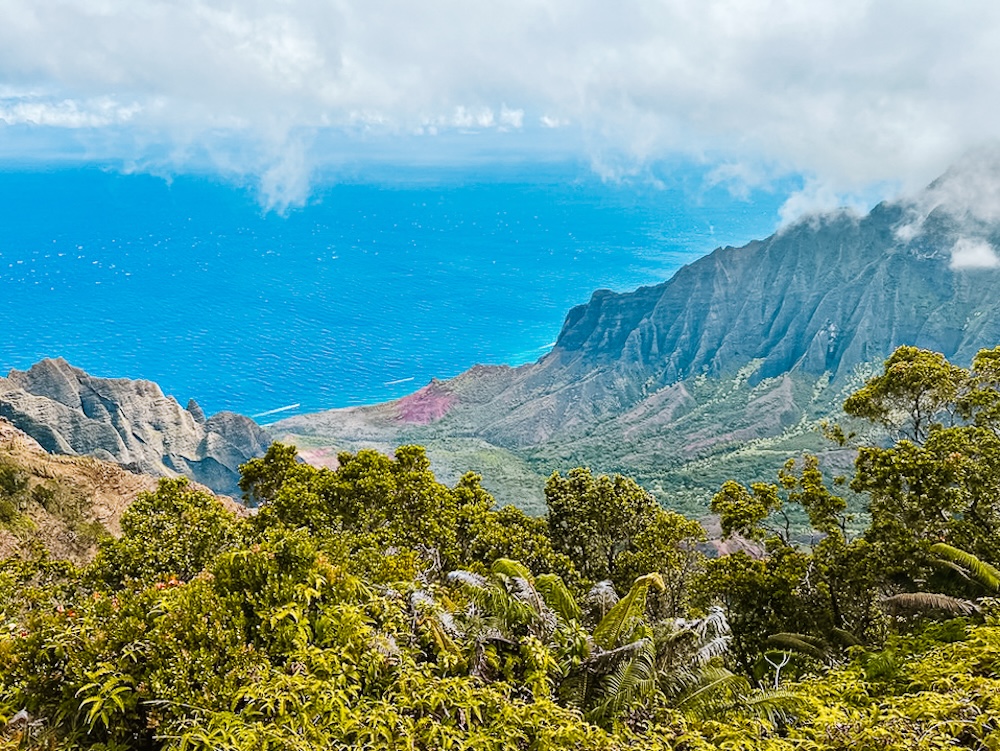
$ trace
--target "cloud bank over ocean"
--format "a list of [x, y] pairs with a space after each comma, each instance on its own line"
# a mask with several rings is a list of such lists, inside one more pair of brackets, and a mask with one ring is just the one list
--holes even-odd
[[877, 185], [911, 189], [932, 179], [965, 150], [995, 139], [1000, 105], [1000, 67], [995, 65], [995, 41], [1000, 35], [1000, 5], [977, 0], [951, 6], [923, 1], [828, 0], [806, 3], [775, 0], [671, 0], [609, 4], [595, 0], [500, 0], [488, 4], [438, 0], [416, 3], [382, 0], [297, 0], [226, 3], [209, 0], [0, 0], [0, 160], [109, 160], [131, 169], [154, 171], [206, 169], [255, 182], [267, 204], [279, 207], [304, 201], [318, 172], [363, 160], [459, 162], [477, 159], [585, 158], [606, 178], [639, 175], [653, 161], [679, 158], [696, 161], [737, 193], [791, 173], [805, 176], [805, 189], [789, 203], [788, 214], [843, 201]]

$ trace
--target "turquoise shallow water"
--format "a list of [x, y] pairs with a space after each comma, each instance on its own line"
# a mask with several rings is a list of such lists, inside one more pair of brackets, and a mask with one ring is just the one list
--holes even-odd
[[319, 189], [309, 205], [283, 216], [262, 211], [250, 191], [204, 178], [163, 179], [91, 169], [0, 171], [0, 369], [23, 368], [45, 356], [60, 356], [96, 375], [149, 378], [183, 402], [194, 396], [209, 413], [228, 408], [252, 415], [296, 404], [282, 415], [382, 400], [407, 394], [433, 377], [447, 378], [478, 362], [519, 364], [539, 358], [556, 337], [567, 310], [601, 287], [622, 290], [665, 280], [680, 266], [722, 244], [740, 244], [773, 231], [782, 193], [760, 193], [739, 201], [720, 188], [702, 190], [697, 174], [678, 175], [664, 187], [640, 188], [600, 183], [582, 168], [567, 166], [541, 172], [396, 175]]

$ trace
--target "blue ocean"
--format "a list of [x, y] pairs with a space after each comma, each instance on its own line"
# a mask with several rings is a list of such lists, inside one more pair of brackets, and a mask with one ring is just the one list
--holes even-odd
[[183, 403], [193, 396], [209, 414], [225, 408], [268, 419], [309, 411], [380, 401], [408, 394], [434, 377], [448, 378], [477, 363], [519, 364], [540, 358], [556, 339], [567, 311], [599, 288], [625, 290], [666, 280], [676, 269], [721, 245], [738, 245], [773, 232], [784, 191], [760, 192], [737, 200], [722, 187], [706, 187], [696, 171], [680, 172], [656, 186], [601, 182], [582, 164], [544, 169], [440, 170], [434, 174], [400, 171], [330, 183], [317, 189], [307, 205], [282, 214], [262, 210], [251, 189], [203, 176], [164, 178], [92, 168], [0, 171], [0, 370], [24, 369], [41, 358], [59, 356], [95, 375], [152, 379]]

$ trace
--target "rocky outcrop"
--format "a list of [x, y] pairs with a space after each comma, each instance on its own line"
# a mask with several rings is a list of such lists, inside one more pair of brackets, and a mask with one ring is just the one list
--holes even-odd
[[33, 438], [48, 452], [72, 455], [90, 455], [157, 476], [184, 475], [220, 493], [238, 495], [238, 465], [265, 452], [271, 438], [250, 419], [227, 411], [206, 419], [200, 407], [192, 400], [186, 410], [172, 397], [164, 395], [157, 384], [142, 380], [96, 378], [60, 359], [46, 359], [24, 371], [12, 370], [6, 378], [0, 378], [0, 415]]

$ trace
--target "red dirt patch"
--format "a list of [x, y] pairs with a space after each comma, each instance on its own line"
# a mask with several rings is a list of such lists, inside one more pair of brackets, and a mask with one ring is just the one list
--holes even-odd
[[337, 457], [339, 452], [337, 449], [325, 447], [320, 447], [316, 448], [298, 448], [299, 457], [306, 463], [315, 467], [336, 470], [340, 466]]
[[438, 383], [432, 382], [423, 388], [397, 402], [398, 415], [399, 421], [424, 425], [434, 422], [440, 419], [449, 411], [455, 400], [452, 395], [444, 391]]

